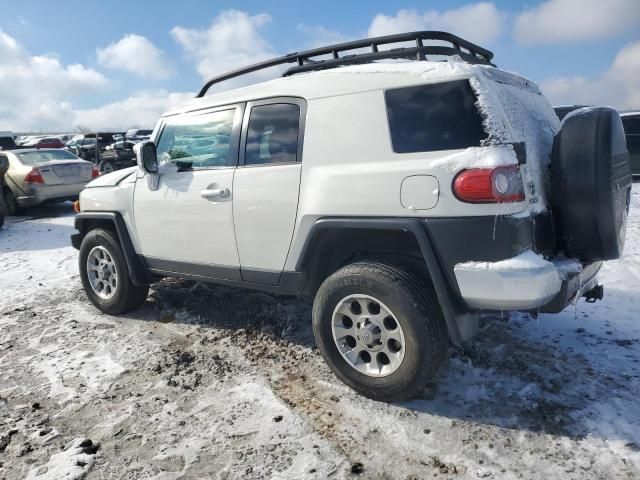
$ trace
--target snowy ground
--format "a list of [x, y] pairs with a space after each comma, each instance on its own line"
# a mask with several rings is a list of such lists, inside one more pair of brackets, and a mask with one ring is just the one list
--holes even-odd
[[361, 478], [374, 479], [477, 478], [625, 478], [640, 478], [640, 205], [639, 190], [633, 196], [625, 257], [604, 267], [605, 300], [592, 305], [582, 301], [559, 315], [542, 315], [536, 320], [516, 314], [507, 319], [487, 319], [477, 340], [461, 353], [452, 351], [448, 367], [442, 373], [438, 387], [409, 403], [390, 405], [363, 399], [338, 382], [324, 365], [314, 345], [310, 328], [310, 305], [293, 298], [278, 299], [265, 294], [174, 280], [158, 283], [143, 308], [119, 318], [102, 315], [83, 296], [76, 270], [76, 252], [68, 245], [73, 221], [67, 205], [29, 212], [31, 217], [10, 218], [0, 234], [0, 479], [32, 479], [237, 479]]

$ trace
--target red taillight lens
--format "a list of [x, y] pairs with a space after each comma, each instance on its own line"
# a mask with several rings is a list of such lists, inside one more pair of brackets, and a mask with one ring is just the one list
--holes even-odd
[[96, 166], [92, 166], [92, 178], [96, 178], [100, 176], [100, 171], [98, 167]]
[[519, 169], [519, 166], [511, 166], [499, 167], [492, 169], [471, 169], [460, 172], [455, 178], [453, 184], [453, 190], [456, 197], [462, 201], [472, 203], [496, 203], [517, 202], [524, 201], [525, 197], [523, 184]]
[[40, 172], [37, 168], [33, 168], [26, 176], [24, 180], [25, 183], [42, 184], [44, 184], [44, 180]]

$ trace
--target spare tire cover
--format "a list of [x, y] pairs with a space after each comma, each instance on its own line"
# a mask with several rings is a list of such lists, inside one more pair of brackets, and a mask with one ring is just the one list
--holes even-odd
[[605, 107], [591, 107], [578, 110], [566, 117], [554, 139], [551, 167], [551, 203], [556, 229], [558, 246], [567, 256], [589, 262], [619, 258], [624, 246], [627, 216], [629, 207], [632, 180], [628, 153], [622, 123], [616, 110]]

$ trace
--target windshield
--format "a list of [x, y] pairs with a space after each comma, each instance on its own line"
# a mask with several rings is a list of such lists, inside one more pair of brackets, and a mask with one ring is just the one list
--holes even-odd
[[69, 152], [62, 150], [43, 150], [43, 151], [15, 153], [21, 163], [25, 165], [33, 165], [54, 160], [78, 160], [77, 157]]

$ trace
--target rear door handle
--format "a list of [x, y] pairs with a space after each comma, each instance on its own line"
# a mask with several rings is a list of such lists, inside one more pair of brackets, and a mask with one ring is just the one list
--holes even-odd
[[203, 189], [200, 193], [202, 198], [228, 198], [230, 195], [230, 190], [227, 188], [222, 188], [218, 189]]

